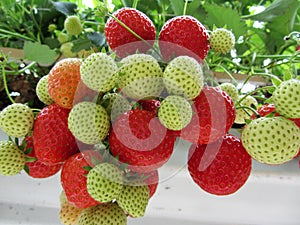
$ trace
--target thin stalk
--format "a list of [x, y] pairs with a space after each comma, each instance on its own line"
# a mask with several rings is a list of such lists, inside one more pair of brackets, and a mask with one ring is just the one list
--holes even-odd
[[186, 15], [187, 10], [188, 0], [185, 0], [184, 8], [183, 11], [183, 15]]
[[3, 71], [8, 75], [20, 74], [25, 72], [27, 70], [31, 68], [38, 63], [34, 61], [35, 62], [32, 62], [23, 68], [19, 70], [15, 71], [5, 71], [7, 70]]
[[134, 0], [133, 3], [132, 8], [136, 9], [137, 8], [138, 0]]
[[254, 90], [250, 92], [249, 92], [246, 94], [240, 99], [239, 100], [236, 104], [238, 107], [241, 103], [246, 97], [251, 95], [255, 93], [256, 92], [265, 90], [269, 90], [267, 89], [274, 87], [272, 86], [263, 86], [265, 87], [261, 87]]
[[34, 42], [35, 40], [29, 37], [16, 33], [11, 32], [3, 29], [0, 29], [0, 33], [5, 33], [3, 34], [11, 35], [13, 37], [20, 38], [25, 40], [32, 41]]
[[237, 80], [233, 77], [229, 71], [223, 66], [219, 64], [220, 65], [215, 65], [218, 67], [219, 67], [224, 70], [224, 71], [233, 82], [236, 87], [238, 84]]
[[236, 110], [241, 109], [242, 109], [249, 115], [247, 116], [251, 116], [251, 114], [247, 111], [249, 110], [256, 114], [257, 115], [258, 115], [257, 111], [254, 109], [250, 107], [246, 106], [240, 106], [236, 107]]
[[9, 89], [8, 88], [6, 75], [4, 66], [2, 64], [1, 68], [2, 66], [2, 74], [3, 80], [5, 91], [10, 101], [14, 104], [15, 102], [11, 96], [10, 95]]

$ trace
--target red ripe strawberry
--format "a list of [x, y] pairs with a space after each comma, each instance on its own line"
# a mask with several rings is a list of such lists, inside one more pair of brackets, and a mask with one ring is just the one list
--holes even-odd
[[[257, 112], [260, 117], [264, 117], [274, 112], [275, 112], [275, 105], [273, 104], [267, 104], [269, 103], [265, 104], [261, 106], [257, 109]], [[251, 117], [252, 120], [257, 118], [257, 115], [255, 114], [254, 113]]]
[[138, 102], [142, 109], [145, 110], [152, 112], [156, 114], [157, 114], [158, 110], [158, 109], [160, 106], [160, 101], [155, 99], [149, 99], [147, 100], [139, 100]]
[[193, 143], [203, 144], [207, 144], [216, 141], [228, 132], [234, 122], [236, 113], [235, 109], [234, 104], [231, 98], [227, 93], [216, 87], [204, 86], [201, 92], [193, 101], [194, 102], [193, 106], [194, 114], [190, 123], [186, 127], [182, 129], [180, 137], [185, 140], [189, 141]]
[[66, 195], [69, 202], [74, 204], [77, 207], [81, 208], [85, 208], [93, 206], [99, 204], [99, 202], [95, 201], [89, 194], [87, 190], [87, 177], [88, 171], [87, 167], [91, 167], [94, 166], [92, 158], [94, 158], [99, 161], [103, 160], [100, 154], [92, 150], [87, 150], [76, 154], [70, 157], [63, 165], [61, 175], [61, 183]]
[[296, 51], [300, 51], [300, 45], [299, 44], [296, 48]]
[[120, 115], [114, 123], [109, 138], [109, 143], [113, 156], [118, 157], [121, 162], [130, 164], [128, 168], [134, 171], [145, 173], [155, 170], [168, 161], [172, 154], [175, 141], [175, 137], [161, 124], [154, 113], [144, 110], [131, 110], [126, 113]]
[[149, 198], [151, 198], [155, 193], [157, 189], [159, 181], [159, 177], [158, 170], [155, 170], [149, 173], [143, 174], [146, 176], [144, 177], [148, 177], [143, 181], [148, 184], [149, 190]]
[[[40, 161], [40, 160], [37, 159], [33, 162], [26, 162], [26, 164], [28, 168], [28, 175], [34, 178], [46, 178], [51, 176], [55, 174], [60, 170], [61, 166], [61, 164], [51, 165], [47, 165]], [[33, 144], [33, 137], [31, 136], [27, 136], [24, 140], [26, 144], [24, 151], [26, 152], [26, 151], [30, 150], [30, 152], [26, 155], [33, 158], [36, 158], [35, 152]]]
[[193, 57], [200, 61], [204, 59], [208, 53], [210, 46], [208, 40], [209, 36], [207, 31], [205, 27], [195, 18], [191, 16], [177, 16], [167, 21], [163, 26], [160, 32], [159, 37], [159, 44], [162, 55], [165, 61], [171, 60], [174, 56], [187, 55]]
[[108, 44], [112, 50], [116, 51], [120, 57], [125, 57], [126, 55], [136, 53], [137, 49], [141, 53], [146, 53], [150, 49], [153, 44], [156, 37], [156, 32], [155, 27], [153, 23], [145, 14], [138, 10], [131, 8], [125, 7], [120, 9], [113, 13], [113, 16], [115, 17], [127, 26], [143, 39], [148, 41], [149, 45], [148, 45], [135, 36], [121, 25], [113, 18], [109, 18], [105, 25], [105, 34]]
[[74, 154], [78, 152], [78, 147], [75, 139], [68, 127], [68, 117], [70, 110], [63, 108], [56, 104], [52, 104], [45, 107], [41, 110], [37, 116], [34, 124], [33, 135], [35, 153], [38, 159], [42, 162], [50, 165], [63, 163], [67, 158]]
[[244, 185], [250, 175], [252, 162], [250, 156], [244, 148], [240, 139], [234, 136], [227, 134], [217, 141], [208, 145], [192, 145], [189, 151], [188, 169], [191, 176], [195, 183], [201, 188], [207, 192], [217, 195], [228, 195], [234, 193]]

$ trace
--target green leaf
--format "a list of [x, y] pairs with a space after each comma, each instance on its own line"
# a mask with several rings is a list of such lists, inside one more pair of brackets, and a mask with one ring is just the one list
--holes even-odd
[[77, 5], [75, 3], [67, 2], [53, 2], [53, 4], [56, 10], [62, 13], [67, 16], [72, 15], [74, 15], [76, 13]]
[[204, 7], [207, 13], [207, 17], [205, 21], [205, 24], [212, 28], [214, 24], [218, 27], [224, 27], [226, 24], [227, 28], [227, 29], [232, 30], [236, 38], [236, 39], [241, 36], [244, 35], [246, 31], [247, 31], [245, 22], [243, 21], [237, 11], [234, 10], [230, 8], [228, 8], [214, 4], [205, 4]]
[[299, 5], [299, 1], [297, 0], [275, 0], [272, 4], [268, 6], [265, 10], [257, 14], [249, 16], [247, 16], [248, 19], [257, 20], [266, 22], [270, 22], [277, 18], [278, 17], [285, 15], [292, 12], [294, 15], [296, 11], [296, 15], [297, 13], [297, 8], [298, 10]]
[[104, 35], [97, 32], [93, 32], [88, 34], [88, 39], [95, 45], [99, 47], [103, 47], [106, 43], [106, 40]]
[[92, 45], [93, 46], [91, 41], [88, 39], [78, 39], [72, 42], [74, 44], [71, 50], [73, 51], [71, 52], [78, 52], [83, 49], [87, 50], [91, 49]]
[[37, 159], [38, 158], [26, 156], [26, 162], [35, 162]]
[[282, 83], [280, 79], [275, 79], [273, 76], [271, 79], [272, 83], [275, 87], [279, 87], [281, 84]]
[[30, 170], [27, 164], [25, 164], [23, 170], [24, 168], [24, 171], [28, 174], [29, 174]]
[[35, 42], [25, 42], [24, 45], [23, 49], [24, 51], [24, 55], [25, 59], [32, 61], [34, 61], [40, 64], [52, 64], [55, 62], [57, 55], [55, 51], [49, 48], [49, 46], [40, 44], [41, 43]]
[[292, 79], [292, 74], [289, 72], [285, 72], [287, 73], [284, 73], [283, 77], [283, 81], [286, 81]]
[[182, 15], [184, 7], [184, 1], [182, 0], [171, 0], [170, 2], [173, 10], [176, 16]]

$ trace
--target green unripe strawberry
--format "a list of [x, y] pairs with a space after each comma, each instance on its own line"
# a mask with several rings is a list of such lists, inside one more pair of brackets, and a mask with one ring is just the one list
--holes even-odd
[[117, 202], [120, 207], [128, 214], [132, 217], [134, 218], [143, 217], [145, 213], [149, 200], [149, 188], [147, 184], [143, 182], [138, 182], [140, 183], [134, 182], [136, 183], [130, 183], [124, 186], [120, 194], [117, 199]]
[[126, 225], [127, 223], [127, 219], [126, 215], [122, 209], [115, 203], [104, 203], [99, 205], [85, 209], [81, 214], [78, 221], [78, 225]]
[[212, 32], [209, 39], [210, 46], [213, 51], [225, 54], [227, 53], [234, 47], [235, 43], [235, 38], [234, 34], [230, 31], [226, 29], [222, 28], [218, 28]]
[[275, 105], [276, 109], [276, 110], [279, 114], [288, 118], [300, 118], [300, 80], [292, 79], [287, 81], [283, 81], [279, 87], [277, 88], [273, 94], [272, 99]]
[[10, 141], [0, 141], [0, 174], [6, 176], [12, 176], [17, 174], [21, 172], [25, 165], [26, 158], [24, 153], [19, 149], [17, 145]]
[[162, 101], [159, 109], [158, 110], [158, 117], [161, 123], [167, 128], [171, 130], [180, 130], [182, 129], [190, 123], [192, 116], [192, 108], [189, 102], [184, 98], [180, 96], [170, 95]]
[[156, 97], [160, 95], [164, 87], [163, 82], [163, 73], [160, 66], [155, 58], [149, 55], [143, 54], [133, 54], [135, 55], [130, 55], [125, 58], [121, 60], [122, 65], [118, 72], [119, 76], [119, 79], [118, 83], [121, 90], [125, 95], [131, 98], [138, 100], [146, 98]]
[[117, 93], [108, 93], [104, 95], [102, 99], [101, 104], [106, 110], [111, 119], [111, 121], [115, 121], [116, 118], [123, 113], [127, 112], [127, 111], [131, 110], [132, 107], [128, 100], [124, 98], [121, 94]]
[[231, 83], [223, 83], [218, 86], [218, 87], [222, 89], [224, 91], [232, 98], [233, 102], [236, 102], [239, 96], [238, 89], [237, 90], [236, 86]]
[[73, 135], [79, 140], [84, 143], [89, 144], [94, 144], [101, 143], [102, 140], [105, 139], [108, 134], [110, 127], [110, 122], [109, 117], [106, 111], [103, 107], [92, 102], [80, 102], [73, 107], [70, 112], [68, 119], [68, 126]]
[[102, 163], [95, 166], [95, 167], [90, 170], [87, 176], [87, 190], [91, 197], [98, 201], [102, 203], [110, 202], [116, 199], [119, 195], [122, 189], [123, 185], [123, 176], [122, 172], [119, 168], [112, 164], [108, 163]]
[[83, 61], [83, 62], [80, 68], [81, 78], [84, 84], [88, 86], [91, 89], [100, 92], [106, 92], [114, 88], [116, 84], [117, 78], [116, 79], [117, 75], [116, 73], [118, 68], [116, 64], [112, 57], [104, 53], [94, 53], [90, 55]]
[[49, 93], [48, 88], [48, 83], [49, 75], [46, 75], [41, 78], [37, 84], [36, 89], [36, 93], [40, 101], [47, 105], [49, 105], [53, 103], [53, 101]]
[[[253, 113], [254, 112], [249, 109], [245, 108], [237, 108], [240, 107], [247, 107], [255, 109], [257, 108], [258, 104], [257, 100], [253, 97], [249, 95], [241, 101], [239, 105], [236, 105], [237, 109], [236, 110], [236, 117], [234, 122], [238, 124], [245, 124], [247, 119], [250, 119]], [[236, 102], [239, 102], [244, 96], [245, 95], [240, 95], [237, 100]]]
[[13, 103], [2, 110], [0, 114], [0, 127], [8, 136], [19, 137], [23, 137], [27, 135], [31, 130], [33, 126], [34, 120], [34, 115], [31, 109], [26, 105], [19, 103]]
[[65, 30], [71, 35], [77, 35], [81, 34], [83, 30], [81, 22], [79, 17], [75, 15], [71, 16], [69, 16], [65, 19], [64, 26]]
[[49, 24], [48, 29], [49, 32], [53, 33], [57, 28], [56, 24]]
[[268, 164], [281, 164], [286, 162], [294, 158], [297, 154], [299, 150], [300, 146], [300, 130], [294, 122], [290, 120], [280, 116], [276, 117], [262, 117], [254, 120], [249, 123], [245, 127], [242, 132], [242, 141], [243, 145], [249, 154], [255, 159], [260, 162]]
[[65, 225], [76, 225], [78, 224], [78, 220], [80, 215], [83, 210], [82, 208], [79, 208], [69, 202], [68, 203], [67, 197], [61, 205], [59, 216], [61, 223]]
[[163, 74], [164, 79], [164, 83], [169, 93], [169, 94], [182, 96], [188, 99], [193, 99], [199, 95], [203, 86], [203, 73], [201, 65], [193, 58], [188, 56], [179, 56], [172, 60], [167, 66]]
[[69, 38], [68, 34], [61, 32], [58, 34], [58, 39], [59, 43], [61, 43], [62, 44], [67, 42]]
[[63, 43], [60, 48], [60, 52], [62, 53], [64, 57], [69, 58], [71, 58], [76, 57], [77, 53], [72, 51], [72, 49], [74, 45], [72, 42], [65, 42], [67, 43]]

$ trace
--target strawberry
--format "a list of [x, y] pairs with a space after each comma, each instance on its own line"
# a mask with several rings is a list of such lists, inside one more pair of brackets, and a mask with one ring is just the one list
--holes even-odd
[[132, 107], [128, 100], [118, 93], [106, 93], [103, 97], [101, 101], [101, 104], [105, 109], [110, 117], [111, 121], [115, 121], [117, 117], [121, 114], [126, 112], [132, 108]]
[[63, 43], [60, 47], [60, 51], [62, 54], [64, 58], [72, 58], [76, 57], [77, 53], [72, 51], [72, 49], [74, 45], [74, 43], [70, 42], [67, 42]]
[[109, 117], [106, 111], [102, 106], [97, 104], [93, 102], [82, 102], [75, 105], [72, 109], [69, 115], [68, 120], [68, 126], [73, 135], [80, 141], [86, 144], [97, 144], [104, 140], [108, 134], [110, 126], [110, 122]]
[[144, 110], [132, 110], [119, 116], [113, 124], [109, 137], [110, 150], [113, 156], [118, 157], [121, 162], [129, 164], [128, 168], [134, 171], [141, 172], [149, 172], [155, 170], [168, 161], [172, 154], [175, 141], [175, 137], [160, 123], [154, 113]]
[[89, 171], [85, 168], [94, 166], [93, 159], [95, 159], [101, 162], [102, 158], [100, 154], [93, 150], [87, 150], [76, 154], [70, 157], [63, 165], [61, 173], [61, 184], [69, 202], [80, 208], [85, 208], [93, 206], [99, 204], [99, 202], [93, 199], [89, 194], [87, 190], [87, 175]]
[[236, 112], [235, 109], [234, 104], [231, 98], [227, 93], [216, 87], [203, 86], [201, 93], [193, 100], [193, 106], [194, 113], [191, 121], [186, 127], [182, 129], [180, 136], [183, 139], [193, 143], [203, 144], [207, 144], [213, 142], [217, 140], [227, 133], [233, 124], [235, 117]]
[[68, 34], [73, 35], [77, 35], [81, 34], [83, 30], [82, 25], [80, 19], [77, 15], [72, 15], [67, 17], [64, 22], [64, 27]]
[[300, 90], [300, 80], [292, 79], [287, 81], [283, 81], [279, 87], [275, 90], [272, 96], [272, 99], [275, 105], [276, 109], [276, 110], [279, 114], [288, 118], [300, 118], [300, 100], [299, 96]]
[[[35, 178], [46, 178], [51, 176], [57, 173], [61, 168], [61, 164], [49, 165], [45, 164], [38, 159], [37, 159], [33, 162], [26, 162], [26, 165], [28, 169], [28, 171], [27, 171], [29, 176]], [[36, 158], [33, 142], [33, 137], [31, 136], [27, 136], [24, 141], [26, 143], [24, 151], [26, 151], [24, 152], [31, 151], [26, 155], [33, 158]]]
[[26, 105], [19, 103], [14, 103], [10, 105], [9, 105], [2, 110], [0, 114], [0, 127], [8, 136], [19, 137], [23, 137], [27, 135], [31, 130], [33, 126], [34, 120], [34, 115], [31, 109]]
[[250, 175], [252, 162], [250, 157], [243, 146], [240, 139], [232, 135], [227, 134], [215, 142], [205, 145], [192, 145], [189, 151], [188, 170], [193, 180], [200, 188], [209, 193], [216, 195], [228, 195], [236, 192], [244, 185]]
[[224, 28], [217, 28], [211, 32], [209, 40], [210, 46], [212, 50], [218, 53], [222, 53], [225, 54], [229, 52], [234, 47], [235, 43], [235, 37], [233, 33], [231, 31]]
[[39, 161], [50, 165], [63, 163], [67, 158], [74, 154], [78, 152], [78, 149], [76, 141], [74, 137], [68, 128], [68, 118], [70, 110], [63, 108], [56, 104], [51, 104], [51, 105], [44, 107], [38, 114], [35, 121], [33, 132], [33, 137], [35, 154]]
[[146, 99], [148, 100], [144, 99], [146, 100], [139, 100], [138, 103], [144, 111], [145, 110], [152, 112], [156, 114], [158, 113], [158, 109], [160, 106], [161, 102], [159, 100], [155, 99]]
[[133, 54], [135, 55], [130, 55], [120, 61], [122, 65], [118, 72], [119, 76], [118, 84], [121, 91], [125, 95], [133, 99], [140, 100], [140, 99], [158, 97], [161, 93], [164, 88], [163, 81], [163, 73], [161, 68], [156, 59], [150, 55], [142, 54]]
[[110, 56], [104, 53], [98, 52], [100, 53], [94, 53], [88, 56], [83, 62], [80, 67], [80, 72], [81, 78], [84, 84], [85, 84], [91, 89], [95, 91], [102, 92], [107, 92], [114, 88], [116, 84], [116, 76], [117, 66], [113, 58]]
[[72, 204], [66, 200], [63, 204], [61, 204], [60, 212], [59, 213], [59, 217], [62, 224], [67, 225], [77, 225], [79, 217], [81, 213], [84, 209], [83, 208], [79, 208]]
[[257, 110], [257, 114], [258, 112], [259, 116], [264, 117], [274, 112], [275, 112], [275, 105], [271, 103], [272, 104], [265, 104], [260, 107]]
[[98, 201], [103, 203], [110, 202], [116, 199], [119, 195], [123, 187], [123, 174], [121, 170], [116, 166], [112, 164], [108, 163], [102, 163], [95, 166], [95, 167], [90, 170], [87, 176], [87, 190], [91, 197]]
[[65, 33], [61, 32], [60, 32], [57, 37], [58, 40], [60, 44], [62, 44], [68, 41], [69, 39], [69, 35]]
[[161, 105], [159, 109], [158, 110], [158, 117], [161, 123], [167, 128], [171, 130], [180, 130], [187, 126], [191, 121], [192, 115], [193, 113], [192, 108], [189, 102], [185, 98], [178, 96], [174, 95], [170, 95], [164, 99], [161, 103]]
[[49, 105], [53, 103], [53, 101], [49, 93], [48, 88], [48, 83], [49, 75], [45, 75], [47, 76], [43, 76], [38, 82], [36, 88], [36, 93], [40, 101], [47, 105]]
[[76, 58], [66, 58], [61, 60], [55, 64], [52, 68], [49, 73], [48, 83], [48, 87], [49, 93], [54, 102], [62, 107], [70, 109], [73, 105], [73, 101], [74, 97], [78, 84], [80, 80], [80, 66], [83, 60]]
[[193, 58], [188, 56], [178, 56], [171, 61], [166, 67], [163, 74], [164, 82], [169, 94], [178, 95], [182, 96], [188, 99], [193, 99], [198, 96], [202, 88], [203, 84], [203, 73], [201, 65]]
[[147, 184], [143, 182], [133, 182], [127, 181], [130, 182], [123, 186], [119, 196], [118, 195], [117, 201], [118, 205], [128, 214], [132, 217], [134, 218], [143, 217], [145, 213], [148, 204], [149, 198], [149, 188]]
[[143, 175], [146, 177], [147, 177], [144, 181], [147, 185], [148, 183], [149, 193], [149, 199], [154, 195], [157, 189], [159, 181], [159, 175], [158, 170], [153, 170], [155, 171], [152, 171]]
[[18, 148], [18, 146], [11, 141], [0, 141], [0, 174], [6, 176], [12, 176], [17, 174], [20, 173], [23, 168], [25, 164], [26, 157], [24, 153]]
[[187, 55], [196, 59], [200, 61], [205, 59], [210, 47], [208, 40], [209, 36], [207, 31], [205, 27], [195, 18], [191, 16], [177, 16], [167, 21], [163, 26], [159, 34], [159, 44], [160, 50], [165, 61], [169, 61], [174, 57], [182, 55]]
[[298, 45], [295, 50], [296, 51], [300, 51], [300, 45]]
[[115, 203], [104, 203], [99, 205], [85, 209], [80, 215], [78, 222], [78, 225], [126, 225], [127, 223], [127, 219], [126, 215], [122, 209]]
[[238, 98], [239, 95], [238, 90], [235, 85], [231, 84], [233, 83], [228, 83], [227, 82], [220, 84], [218, 87], [224, 91], [232, 98], [233, 102], [236, 102]]
[[125, 7], [114, 12], [113, 16], [119, 20], [148, 43], [142, 41], [126, 29], [117, 21], [112, 17], [108, 19], [105, 25], [105, 35], [108, 44], [110, 48], [116, 52], [119, 57], [125, 57], [126, 55], [136, 53], [137, 51], [141, 53], [146, 53], [152, 46], [156, 37], [156, 30], [154, 25], [152, 21], [142, 12], [136, 9]]
[[255, 159], [260, 162], [268, 164], [281, 164], [286, 162], [290, 160], [296, 156], [299, 150], [300, 146], [300, 130], [294, 122], [281, 116], [275, 117], [263, 117], [253, 120], [248, 124], [244, 128], [242, 132], [242, 138], [243, 145], [250, 155]]
[[[251, 108], [255, 110], [258, 106], [258, 102], [257, 101], [253, 96], [249, 95], [245, 97], [245, 98], [244, 97], [244, 95], [240, 95], [237, 100], [236, 102], [240, 102], [236, 104], [237, 109], [236, 110], [236, 117], [234, 122], [237, 124], [245, 124], [247, 119], [251, 119], [253, 112], [252, 110], [248, 109]], [[244, 99], [242, 99], [244, 100], [240, 101], [243, 97]], [[248, 108], [244, 108], [242, 107], [248, 107]], [[239, 108], [240, 106], [241, 108]]]

